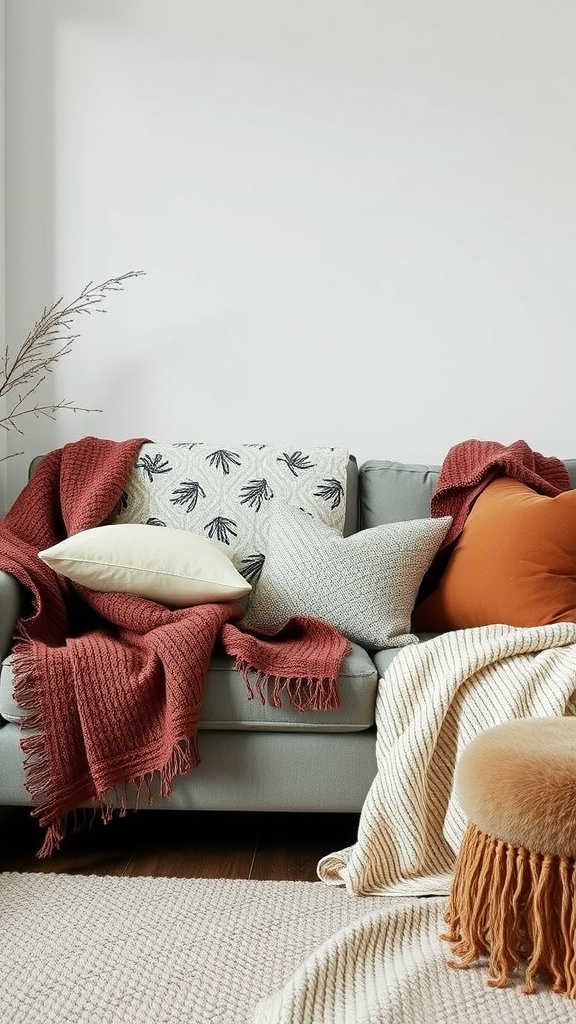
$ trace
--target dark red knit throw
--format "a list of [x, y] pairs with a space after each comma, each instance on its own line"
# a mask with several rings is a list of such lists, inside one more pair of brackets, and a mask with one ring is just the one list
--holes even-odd
[[21, 620], [14, 650], [15, 700], [27, 712], [21, 744], [25, 759], [26, 782], [40, 825], [47, 830], [39, 856], [49, 856], [64, 838], [68, 813], [90, 802], [108, 819], [119, 798], [121, 810], [129, 783], [150, 791], [151, 780], [159, 779], [161, 795], [169, 795], [174, 777], [199, 764], [197, 727], [210, 657], [219, 637], [226, 651], [235, 656], [250, 688], [253, 679], [261, 697], [277, 704], [283, 689], [298, 709], [331, 708], [340, 706], [336, 682], [349, 642], [330, 626], [304, 617], [293, 619], [275, 634], [260, 636], [237, 625], [243, 610], [237, 603], [209, 604], [175, 611], [153, 601], [121, 593], [98, 593], [65, 580], [37, 558], [39, 551], [79, 531], [103, 524], [112, 518], [144, 438], [118, 442], [88, 437], [48, 454], [0, 525], [0, 568], [14, 575], [32, 593], [32, 612]]

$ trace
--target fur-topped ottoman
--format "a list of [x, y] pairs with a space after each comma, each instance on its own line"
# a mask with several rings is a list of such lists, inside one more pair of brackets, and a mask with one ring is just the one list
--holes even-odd
[[455, 792], [470, 822], [458, 856], [447, 916], [450, 931], [443, 937], [451, 943], [456, 959], [450, 966], [466, 968], [483, 955], [489, 958], [490, 986], [502, 987], [521, 963], [525, 962], [524, 993], [534, 993], [538, 974], [557, 992], [576, 999], [576, 719], [559, 717], [519, 719], [491, 728], [477, 736], [463, 752], [456, 770]]

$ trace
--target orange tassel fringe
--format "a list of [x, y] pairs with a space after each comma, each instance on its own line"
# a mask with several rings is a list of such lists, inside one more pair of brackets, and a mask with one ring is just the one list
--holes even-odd
[[576, 999], [576, 859], [564, 856], [534, 853], [520, 846], [516, 847], [488, 835], [470, 823], [458, 856], [448, 908], [445, 917], [450, 930], [441, 937], [450, 943], [456, 960], [448, 961], [450, 968], [465, 969], [483, 955], [489, 959], [489, 987], [504, 987], [521, 962], [525, 962], [523, 993], [530, 994], [536, 992], [536, 977], [540, 975], [554, 992]]

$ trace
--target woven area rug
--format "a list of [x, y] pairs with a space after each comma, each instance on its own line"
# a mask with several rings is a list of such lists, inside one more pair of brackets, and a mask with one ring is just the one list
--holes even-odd
[[515, 986], [497, 991], [487, 989], [483, 970], [451, 971], [445, 967], [446, 946], [439, 940], [445, 898], [401, 899], [350, 896], [345, 890], [316, 883], [228, 880], [113, 877], [0, 873], [0, 930], [2, 950], [0, 1017], [2, 1024], [180, 1024], [386, 1024], [503, 1024], [565, 1024], [576, 1011], [572, 1002], [544, 991], [524, 997]]

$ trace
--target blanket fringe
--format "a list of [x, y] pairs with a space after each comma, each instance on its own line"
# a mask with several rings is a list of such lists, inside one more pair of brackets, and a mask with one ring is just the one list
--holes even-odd
[[459, 853], [448, 907], [445, 918], [450, 930], [441, 937], [451, 944], [453, 953], [458, 959], [449, 961], [449, 967], [464, 970], [483, 955], [489, 958], [489, 986], [502, 988], [521, 961], [526, 961], [523, 992], [532, 995], [536, 990], [536, 975], [541, 974], [548, 977], [553, 991], [576, 1000], [576, 859], [558, 855], [534, 853], [521, 846], [514, 846], [484, 833], [473, 824], [469, 824]]
[[66, 816], [62, 816], [50, 824], [46, 829], [44, 840], [42, 845], [36, 856], [40, 859], [45, 858], [50, 856], [58, 850], [65, 837], [66, 829]]
[[[25, 787], [34, 805], [32, 814], [41, 819], [42, 809], [53, 798], [50, 775], [46, 762], [46, 749], [42, 711], [38, 698], [38, 682], [36, 664], [30, 653], [27, 643], [28, 638], [22, 628], [13, 649], [14, 698], [19, 707], [27, 712], [20, 721], [20, 726], [24, 733], [20, 739], [25, 777]], [[47, 836], [44, 845], [51, 846], [61, 840], [63, 824], [58, 818], [52, 825], [51, 839]]]
[[162, 797], [171, 796], [174, 776], [182, 775], [199, 765], [200, 759], [197, 741], [191, 738], [184, 738], [179, 741], [173, 749], [169, 760], [160, 771], [160, 791]]
[[248, 697], [251, 701], [256, 695], [263, 706], [268, 702], [274, 708], [281, 708], [283, 693], [287, 696], [291, 706], [299, 712], [339, 709], [341, 704], [336, 680], [327, 677], [317, 678], [306, 678], [269, 675], [263, 671], [251, 669], [247, 662], [237, 659], [236, 668], [242, 675], [246, 686]]
[[117, 815], [121, 817], [126, 815], [129, 788], [135, 787], [134, 804], [137, 810], [144, 790], [148, 807], [153, 803], [155, 783], [161, 797], [169, 796], [172, 791], [174, 777], [186, 773], [199, 765], [200, 761], [197, 737], [185, 737], [176, 742], [166, 763], [158, 770], [119, 783], [114, 787], [94, 797], [89, 807], [70, 807], [58, 813], [52, 810], [55, 800], [54, 789], [46, 756], [46, 744], [42, 726], [42, 714], [37, 695], [38, 691], [35, 662], [26, 649], [25, 636], [16, 643], [13, 657], [14, 683], [14, 697], [19, 706], [28, 713], [20, 721], [25, 733], [20, 739], [25, 777], [25, 786], [33, 805], [31, 812], [45, 832], [42, 844], [37, 854], [38, 859], [48, 858], [59, 849], [70, 827], [76, 832], [91, 811], [91, 825], [97, 817], [106, 825]]

